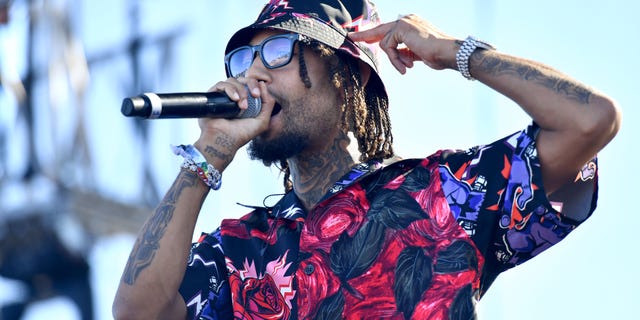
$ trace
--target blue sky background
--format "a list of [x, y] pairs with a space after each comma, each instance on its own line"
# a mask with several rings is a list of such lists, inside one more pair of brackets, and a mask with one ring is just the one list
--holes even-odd
[[[633, 137], [638, 137], [637, 78], [640, 72], [638, 2], [615, 0], [605, 2], [569, 0], [563, 1], [542, 0], [533, 2], [499, 0], [485, 1], [401, 1], [377, 0], [377, 4], [383, 21], [390, 21], [403, 14], [415, 13], [452, 35], [462, 39], [471, 34], [490, 42], [503, 52], [539, 61], [554, 67], [611, 96], [622, 105], [624, 120], [619, 136], [600, 153], [600, 199], [596, 213], [564, 241], [531, 261], [501, 275], [479, 305], [479, 319], [628, 319], [634, 316], [640, 282], [636, 270], [639, 263], [632, 189], [635, 171], [629, 161], [639, 155]], [[441, 148], [464, 148], [492, 141], [528, 126], [530, 120], [513, 102], [487, 89], [480, 82], [469, 82], [455, 71], [433, 71], [419, 63], [404, 76], [398, 74], [385, 57], [381, 57], [383, 78], [389, 93], [396, 152], [403, 157], [423, 157]], [[151, 146], [142, 150], [130, 120], [120, 115], [121, 99], [131, 94], [131, 70], [126, 58], [122, 57], [91, 66], [87, 95], [83, 98], [84, 118], [96, 170], [92, 174], [93, 188], [119, 201], [134, 202], [144, 188], [156, 188], [163, 193], [173, 181], [180, 162], [169, 150], [169, 144], [192, 143], [199, 133], [195, 120], [160, 120], [150, 123]], [[144, 0], [139, 2], [143, 18], [138, 23], [141, 34], [153, 36], [178, 28], [182, 30], [167, 58], [151, 45], [144, 50], [142, 62], [151, 71], [145, 89], [157, 92], [203, 91], [224, 77], [223, 52], [226, 41], [235, 30], [248, 24], [255, 18], [263, 1], [251, 0], [221, 2], [200, 0], [185, 2]], [[248, 211], [234, 203], [261, 204], [265, 194], [281, 192], [281, 179], [276, 170], [251, 162], [242, 149], [224, 175], [222, 189], [209, 195], [195, 233], [213, 230], [222, 218], [238, 216]], [[69, 1], [75, 31], [85, 53], [90, 57], [106, 50], [122, 48], [132, 34], [125, 0], [107, 1]], [[110, 319], [110, 307], [120, 274], [133, 241], [133, 235], [118, 234], [96, 240], [89, 255], [93, 264], [97, 319]], [[26, 24], [24, 8], [16, 1], [11, 25], [0, 28], [0, 54], [2, 70], [24, 71], [24, 45], [20, 39]], [[72, 132], [63, 128], [75, 119], [59, 109], [74, 103], [65, 91], [69, 85], [57, 83], [62, 89], [43, 84], [35, 89], [43, 96], [35, 99], [45, 108], [54, 105], [63, 106], [51, 111], [51, 119], [61, 130], [52, 138], [43, 130], [42, 139], [56, 146]], [[11, 122], [16, 112], [15, 100], [0, 92], [0, 122], [10, 133], [9, 163], [19, 170], [25, 153], [20, 148], [19, 126]], [[157, 182], [155, 186], [144, 185], [140, 172], [144, 165], [154, 166]], [[51, 57], [53, 44], [42, 38], [37, 45], [40, 59]], [[43, 147], [38, 155], [44, 160], [55, 158], [54, 147]], [[41, 314], [34, 310], [29, 316], [36, 320]], [[142, 154], [149, 154], [153, 160], [145, 160]]]

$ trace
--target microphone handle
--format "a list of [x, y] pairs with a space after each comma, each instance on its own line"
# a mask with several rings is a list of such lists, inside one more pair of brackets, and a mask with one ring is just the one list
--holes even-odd
[[128, 117], [142, 117], [150, 119], [200, 118], [206, 117], [211, 118], [228, 118], [226, 119], [254, 117], [259, 113], [261, 106], [260, 98], [253, 98], [249, 99], [249, 108], [246, 110], [241, 110], [234, 101], [230, 100], [224, 93], [216, 92], [208, 92], [204, 93], [192, 92], [186, 92], [184, 93], [168, 93], [162, 94], [150, 93], [146, 93], [140, 96], [124, 98], [121, 109], [122, 114]]
[[[224, 95], [219, 93], [215, 94], [197, 93], [174, 93], [172, 94], [156, 94], [161, 102], [161, 112], [158, 118], [198, 118], [202, 117], [215, 118], [234, 118], [239, 114], [240, 110], [236, 103], [230, 100]], [[152, 108], [155, 101], [153, 95], [145, 94], [144, 96], [149, 98]]]

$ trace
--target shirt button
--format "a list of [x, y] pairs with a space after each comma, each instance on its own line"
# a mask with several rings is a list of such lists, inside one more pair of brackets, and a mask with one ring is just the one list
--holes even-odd
[[307, 265], [304, 269], [305, 274], [310, 275], [314, 272], [315, 268], [313, 265], [309, 264], [310, 265]]

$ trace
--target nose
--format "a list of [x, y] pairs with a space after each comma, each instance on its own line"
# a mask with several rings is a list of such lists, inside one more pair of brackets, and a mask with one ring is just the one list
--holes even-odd
[[253, 58], [253, 62], [252, 63], [245, 73], [245, 77], [255, 79], [259, 81], [263, 81], [268, 83], [270, 80], [270, 76], [268, 70], [264, 65], [258, 53], [256, 53]]

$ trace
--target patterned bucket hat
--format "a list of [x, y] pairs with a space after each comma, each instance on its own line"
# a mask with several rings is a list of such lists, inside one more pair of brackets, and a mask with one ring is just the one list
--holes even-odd
[[269, 0], [254, 23], [236, 32], [229, 41], [225, 50], [225, 54], [240, 46], [247, 44], [258, 30], [270, 28], [284, 31], [297, 33], [318, 41], [364, 62], [373, 69], [372, 79], [377, 81], [386, 98], [386, 92], [378, 73], [377, 56], [380, 47], [376, 44], [355, 43], [346, 37], [348, 33], [370, 29], [380, 24], [380, 20], [374, 4], [369, 0]]

